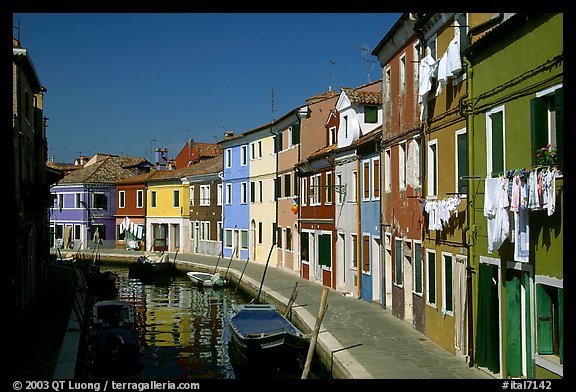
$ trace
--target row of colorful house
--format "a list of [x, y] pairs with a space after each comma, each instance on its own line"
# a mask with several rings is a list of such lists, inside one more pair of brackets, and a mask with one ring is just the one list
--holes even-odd
[[[563, 14], [404, 13], [373, 50], [382, 67], [382, 79], [361, 86], [322, 93], [263, 126], [237, 134], [228, 133], [218, 144], [221, 154], [195, 164], [176, 165], [175, 170], [150, 170], [151, 163], [110, 156], [98, 156], [54, 185], [55, 203], [51, 213], [55, 245], [64, 247], [93, 246], [117, 246], [150, 250], [222, 255], [270, 265], [383, 307], [464, 361], [501, 377], [551, 378], [563, 376]], [[110, 167], [98, 178], [98, 165]]]

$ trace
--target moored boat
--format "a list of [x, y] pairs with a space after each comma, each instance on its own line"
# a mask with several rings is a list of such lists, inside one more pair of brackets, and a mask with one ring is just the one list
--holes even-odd
[[309, 345], [308, 337], [276, 310], [275, 306], [270, 304], [240, 304], [229, 314], [229, 323], [232, 334], [232, 340], [239, 352], [245, 360], [254, 365], [277, 366], [296, 363], [305, 356]]
[[223, 287], [228, 283], [226, 279], [222, 278], [219, 273], [209, 274], [209, 273], [193, 271], [188, 271], [187, 275], [193, 283], [199, 286], [204, 287]]

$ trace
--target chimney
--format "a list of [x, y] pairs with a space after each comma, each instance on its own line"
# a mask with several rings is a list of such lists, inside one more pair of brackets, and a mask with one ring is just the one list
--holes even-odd
[[155, 164], [157, 169], [160, 170], [164, 169], [166, 166], [167, 158], [167, 154], [168, 150], [166, 149], [156, 148], [155, 151]]

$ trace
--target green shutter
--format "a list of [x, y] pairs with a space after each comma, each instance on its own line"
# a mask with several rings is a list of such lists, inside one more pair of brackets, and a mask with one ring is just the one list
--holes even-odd
[[378, 117], [377, 118], [378, 108], [375, 106], [365, 106], [364, 112], [365, 114], [365, 123], [377, 123]]
[[414, 250], [415, 258], [415, 292], [418, 293], [422, 293], [422, 259], [421, 244], [417, 243], [415, 245], [415, 252]]
[[537, 352], [540, 354], [553, 354], [553, 324], [552, 305], [552, 301], [548, 292], [541, 284], [536, 284], [536, 298], [537, 302], [536, 306], [537, 318], [536, 324], [537, 330]]
[[460, 177], [468, 175], [468, 165], [467, 142], [467, 133], [462, 133], [457, 135], [458, 170], [458, 174], [459, 178], [457, 179], [458, 187], [458, 192], [462, 194], [467, 194], [467, 179], [463, 179]]
[[402, 241], [400, 240], [396, 240], [395, 243], [395, 261], [396, 266], [395, 283], [401, 285], [402, 283]]
[[563, 168], [563, 88], [560, 88], [555, 91], [555, 101], [556, 123], [556, 142], [557, 146], [555, 146], [557, 150], [557, 161], [561, 169]]
[[503, 174], [504, 170], [504, 160], [503, 137], [503, 112], [495, 112], [490, 115], [492, 128], [492, 174]]
[[445, 284], [446, 290], [445, 288], [446, 302], [446, 311], [453, 311], [453, 292], [452, 288], [453, 282], [452, 283], [453, 278], [452, 269], [452, 256], [446, 256], [444, 260], [445, 260], [444, 266]]
[[559, 289], [558, 292], [558, 303], [559, 323], [558, 321], [559, 327], [559, 346], [560, 363], [563, 364], [563, 309], [563, 289]]
[[319, 248], [319, 264], [327, 267], [331, 267], [331, 236], [328, 234], [323, 234], [318, 236]]
[[545, 100], [541, 98], [534, 98], [530, 101], [531, 119], [531, 138], [533, 155], [532, 156], [532, 163], [535, 164], [535, 152], [548, 144], [548, 112]]
[[291, 139], [292, 145], [295, 145], [299, 143], [300, 141], [300, 124], [298, 123], [294, 123], [292, 126]]
[[428, 302], [432, 304], [436, 303], [436, 297], [435, 299], [436, 290], [435, 283], [436, 283], [435, 260], [435, 253], [429, 253], [428, 260]]

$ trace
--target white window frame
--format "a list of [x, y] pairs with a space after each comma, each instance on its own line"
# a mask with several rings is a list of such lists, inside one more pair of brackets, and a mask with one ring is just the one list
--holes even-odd
[[[380, 200], [380, 196], [382, 191], [380, 182], [382, 166], [380, 164], [380, 159], [379, 157], [375, 157], [371, 159], [370, 171], [371, 183], [371, 199], [374, 201]], [[379, 188], [379, 195], [375, 197], [375, 186], [374, 186], [376, 181], [378, 182]], [[375, 177], [376, 173], [375, 172], [375, 164], [376, 160], [379, 163], [378, 168], [379, 166], [378, 178]]]
[[223, 204], [223, 185], [224, 184], [220, 183], [218, 184], [217, 185], [217, 205], [220, 206]]
[[232, 150], [233, 149], [229, 148], [225, 150], [225, 167], [227, 168], [231, 168], [232, 166]]
[[405, 95], [406, 91], [406, 80], [407, 60], [406, 52], [405, 52], [400, 55], [399, 60], [399, 91], [400, 95]]
[[126, 196], [126, 194], [124, 190], [120, 190], [122, 191], [119, 191], [119, 195], [118, 206], [120, 208], [125, 208]]
[[180, 190], [176, 189], [172, 191], [172, 207], [175, 208], [180, 208], [181, 205], [180, 200]]
[[206, 184], [204, 185], [200, 185], [200, 198], [199, 205], [202, 206], [210, 206], [210, 195], [211, 189], [210, 184]]
[[401, 191], [406, 190], [407, 184], [407, 141], [403, 141], [398, 144], [398, 162], [399, 184], [399, 188]]
[[502, 133], [503, 147], [502, 145], [503, 153], [503, 167], [504, 173], [506, 170], [506, 117], [505, 106], [501, 105], [490, 110], [486, 112], [486, 152], [487, 172], [487, 176], [492, 176], [493, 169], [492, 166], [492, 124], [491, 115], [502, 111]]
[[435, 274], [437, 274], [438, 266], [438, 260], [435, 249], [429, 250], [431, 249], [426, 249], [425, 253], [426, 257], [425, 268], [425, 281], [426, 303], [427, 305], [435, 309], [437, 308], [438, 299], [437, 297], [437, 293], [436, 276], [433, 277], [435, 283], [434, 288], [435, 289], [434, 296], [434, 302], [430, 302], [430, 282], [432, 278], [429, 275], [429, 255], [432, 254], [434, 255], [435, 267]]
[[442, 306], [441, 311], [442, 309], [443, 314], [453, 317], [453, 313], [454, 309], [449, 311], [446, 309], [447, 301], [447, 297], [449, 294], [452, 298], [452, 307], [453, 309], [455, 304], [454, 299], [454, 295], [453, 290], [450, 294], [446, 292], [447, 287], [447, 283], [446, 268], [445, 269], [446, 262], [446, 258], [449, 257], [451, 258], [452, 284], [452, 291], [454, 286], [454, 278], [455, 256], [453, 253], [445, 252], [441, 252], [442, 260]]
[[191, 207], [195, 205], [194, 203], [194, 199], [195, 187], [196, 186], [192, 185], [190, 186], [189, 187], [189, 200], [190, 204], [189, 204]]
[[248, 146], [246, 145], [242, 145], [240, 151], [241, 149], [240, 158], [240, 165], [242, 166], [246, 166], [248, 163]]
[[391, 164], [391, 148], [389, 147], [384, 150], [384, 164], [385, 168], [384, 189], [385, 193], [390, 193], [392, 190]]
[[141, 189], [137, 190], [136, 191], [136, 207], [139, 208], [143, 208], [144, 204], [144, 191]]
[[427, 197], [436, 198], [438, 193], [438, 143], [437, 139], [433, 139], [428, 142], [427, 147], [427, 176]]
[[241, 182], [240, 185], [241, 185], [240, 194], [240, 204], [247, 204], [248, 198], [248, 183], [246, 182]]
[[[458, 129], [455, 133], [454, 143], [455, 147], [454, 152], [455, 150], [455, 183], [454, 192], [458, 194], [459, 188], [459, 182], [460, 176], [465, 174], [463, 174], [459, 173], [458, 169], [459, 163], [458, 165], [459, 160], [458, 143], [458, 137], [461, 135], [466, 135], [467, 133], [467, 128]], [[466, 197], [466, 194], [461, 194], [459, 195], [462, 199], [462, 197]], [[463, 158], [468, 160], [468, 157]]]
[[231, 205], [232, 203], [232, 184], [230, 183], [226, 183], [226, 205]]

